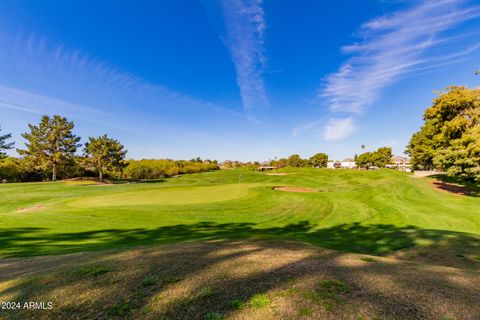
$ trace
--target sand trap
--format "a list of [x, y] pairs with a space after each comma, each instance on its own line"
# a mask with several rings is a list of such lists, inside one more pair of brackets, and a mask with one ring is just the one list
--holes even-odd
[[275, 190], [289, 192], [307, 193], [317, 192], [318, 191], [310, 188], [288, 187], [274, 187], [273, 189]]
[[17, 210], [17, 213], [22, 213], [38, 211], [43, 209], [46, 207], [43, 205], [37, 205], [32, 207], [26, 208], [21, 208]]
[[288, 173], [267, 173], [264, 175], [275, 176], [284, 176], [290, 174]]

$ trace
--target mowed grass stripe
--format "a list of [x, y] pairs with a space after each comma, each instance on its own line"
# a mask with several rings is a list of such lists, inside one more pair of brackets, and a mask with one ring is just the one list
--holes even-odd
[[[182, 176], [160, 182], [117, 185], [103, 187], [82, 184], [50, 183], [6, 184], [0, 192], [0, 255], [12, 257], [30, 255], [51, 254], [192, 240], [252, 237], [278, 237], [302, 241], [334, 249], [366, 253], [382, 253], [412, 245], [424, 239], [436, 241], [442, 237], [475, 238], [480, 234], [480, 198], [475, 196], [460, 196], [437, 190], [425, 179], [414, 179], [408, 174], [390, 170], [364, 171], [286, 168], [279, 171], [287, 175], [273, 176], [263, 173], [244, 170], [227, 170]], [[273, 186], [287, 186], [319, 190], [311, 193], [296, 193], [272, 190]], [[19, 208], [29, 208], [45, 204], [42, 210], [18, 212]]]

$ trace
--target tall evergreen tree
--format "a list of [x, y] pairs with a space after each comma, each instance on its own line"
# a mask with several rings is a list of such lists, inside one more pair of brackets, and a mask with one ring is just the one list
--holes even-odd
[[103, 181], [103, 175], [105, 170], [115, 170], [123, 168], [124, 164], [123, 161], [127, 152], [122, 144], [118, 141], [108, 137], [107, 135], [100, 136], [102, 137], [94, 138], [90, 137], [84, 148], [85, 158], [87, 165], [98, 171], [100, 181]]
[[[4, 158], [6, 157], [6, 153], [3, 151], [8, 150], [13, 148], [14, 142], [7, 142], [7, 140], [11, 138], [11, 134], [7, 134], [3, 135], [0, 135], [0, 159]], [[1, 128], [0, 126], [0, 130], [1, 132]]]
[[32, 160], [35, 165], [40, 168], [45, 169], [50, 167], [52, 171], [52, 181], [57, 180], [57, 168], [59, 164], [71, 160], [79, 146], [80, 137], [75, 136], [72, 132], [74, 126], [73, 122], [68, 121], [65, 117], [55, 115], [51, 118], [46, 115], [42, 116], [40, 124], [37, 126], [29, 124], [30, 132], [22, 135], [27, 141], [25, 150], [18, 150], [19, 154], [23, 155]]

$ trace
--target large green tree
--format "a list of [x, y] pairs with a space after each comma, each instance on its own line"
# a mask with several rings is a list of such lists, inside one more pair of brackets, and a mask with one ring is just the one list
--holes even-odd
[[85, 144], [84, 148], [85, 160], [88, 166], [98, 171], [100, 181], [103, 181], [103, 175], [105, 171], [109, 170], [113, 171], [120, 170], [124, 167], [124, 159], [127, 152], [124, 147], [120, 142], [105, 135], [96, 138], [90, 137], [88, 142]]
[[438, 143], [434, 138], [435, 134], [435, 130], [431, 123], [432, 122], [426, 122], [424, 126], [422, 126], [421, 130], [413, 134], [412, 138], [407, 146], [406, 152], [411, 158], [411, 162], [414, 169], [426, 170], [430, 170], [434, 169], [434, 165], [433, 160]]
[[385, 168], [384, 167], [392, 162], [392, 149], [389, 147], [382, 147], [377, 149], [377, 151], [371, 152], [366, 152], [361, 154], [356, 157], [355, 161], [357, 166], [368, 169], [371, 167]]
[[377, 149], [377, 150], [374, 154], [374, 165], [380, 168], [384, 168], [387, 165], [392, 163], [392, 158], [393, 156], [391, 147], [382, 147]]
[[299, 156], [301, 155], [295, 154], [292, 155], [288, 157], [287, 162], [288, 166], [299, 167], [304, 167], [306, 163], [306, 161]]
[[51, 119], [48, 115], [43, 115], [38, 126], [29, 124], [30, 131], [21, 135], [27, 140], [26, 149], [18, 150], [19, 154], [23, 155], [32, 160], [36, 167], [43, 169], [51, 168], [52, 174], [52, 181], [57, 180], [57, 170], [59, 165], [72, 160], [76, 151], [79, 146], [80, 137], [75, 136], [72, 131], [74, 127], [74, 123], [69, 121], [64, 117], [55, 114]]
[[358, 167], [368, 169], [373, 166], [374, 166], [374, 156], [372, 152], [366, 152], [357, 156], [356, 160], [355, 158], [355, 163]]
[[480, 181], [480, 89], [470, 89], [466, 87], [455, 87], [448, 87], [446, 92], [441, 92], [430, 107], [425, 110], [424, 118], [425, 123], [418, 132], [414, 134], [407, 148], [407, 152], [412, 156], [413, 163], [415, 168], [430, 167], [444, 170], [450, 175], [460, 175]]
[[310, 162], [314, 168], [315, 167], [318, 168], [327, 167], [328, 159], [328, 155], [324, 153], [317, 153], [310, 158]]
[[[6, 153], [4, 151], [8, 150], [13, 148], [14, 142], [7, 142], [7, 140], [11, 138], [11, 134], [7, 134], [3, 135], [0, 135], [0, 159], [4, 158], [6, 157]], [[1, 128], [0, 126], [0, 130], [1, 132]]]

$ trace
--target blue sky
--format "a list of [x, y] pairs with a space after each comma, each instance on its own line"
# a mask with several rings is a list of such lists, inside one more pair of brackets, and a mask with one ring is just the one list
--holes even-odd
[[169, 158], [186, 159], [197, 157], [217, 159], [266, 160], [298, 153], [306, 158], [317, 152], [327, 152], [331, 159], [341, 159], [359, 153], [363, 143], [368, 151], [388, 144], [397, 155], [402, 153], [412, 133], [419, 128], [423, 111], [435, 96], [434, 92], [450, 85], [477, 86], [480, 82], [474, 71], [480, 68], [480, 2], [464, 0], [406, 1], [355, 0], [323, 1], [252, 0], [106, 1], [50, 1], [2, 0], [0, 4], [0, 124], [4, 132], [12, 132], [18, 148], [23, 146], [21, 133], [27, 131], [27, 123], [37, 123], [42, 114], [62, 114], [76, 123], [75, 132], [84, 139], [105, 133], [120, 140], [127, 148], [129, 158]]

